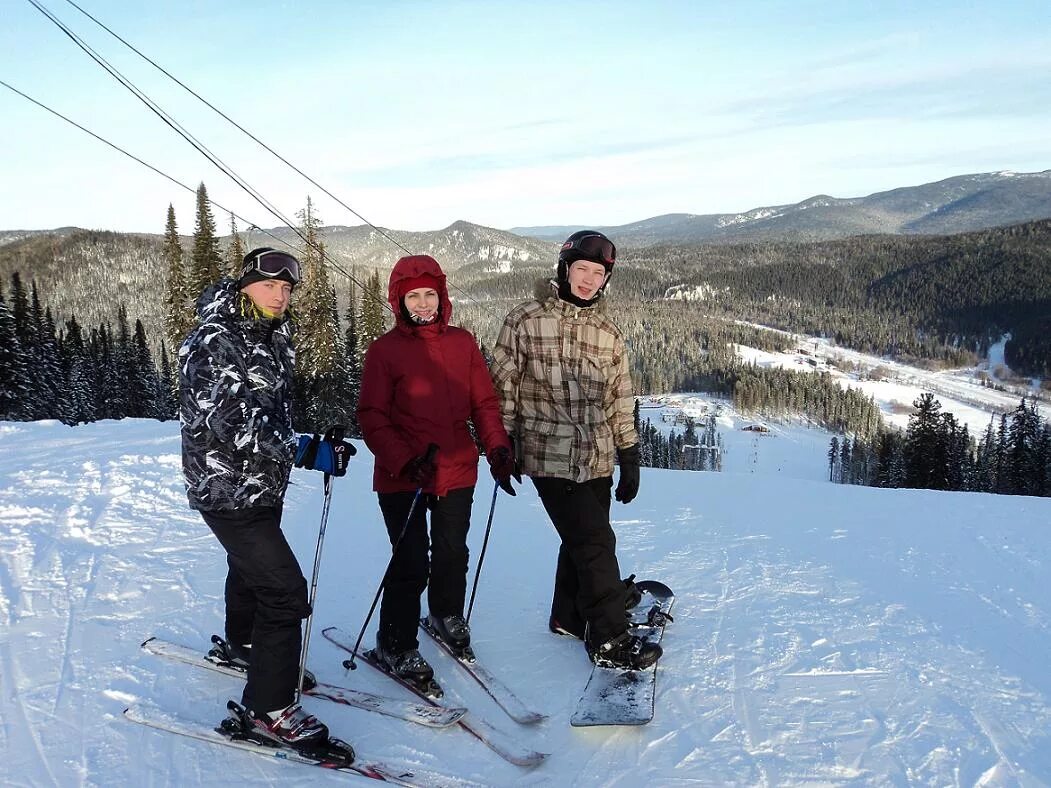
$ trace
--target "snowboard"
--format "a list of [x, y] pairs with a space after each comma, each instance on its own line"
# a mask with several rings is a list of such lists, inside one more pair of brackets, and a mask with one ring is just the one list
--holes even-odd
[[[644, 670], [638, 671], [595, 666], [571, 720], [571, 726], [578, 727], [621, 725], [642, 725], [651, 721], [654, 715], [655, 685], [658, 662]], [[666, 624], [672, 620], [670, 613], [674, 600], [674, 594], [668, 586], [658, 581], [645, 580], [635, 583], [642, 596], [637, 605], [629, 611], [629, 625], [633, 633], [652, 643], [660, 643]]]

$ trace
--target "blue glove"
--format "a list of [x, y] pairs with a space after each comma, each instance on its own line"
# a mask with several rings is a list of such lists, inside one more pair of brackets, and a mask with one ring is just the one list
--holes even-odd
[[316, 470], [334, 476], [342, 476], [346, 474], [350, 458], [356, 454], [355, 446], [343, 440], [343, 428], [338, 426], [330, 429], [323, 438], [318, 434], [300, 436], [294, 463], [295, 467]]

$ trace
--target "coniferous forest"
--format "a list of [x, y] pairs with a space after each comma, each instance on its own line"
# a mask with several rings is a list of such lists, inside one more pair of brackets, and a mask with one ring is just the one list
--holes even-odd
[[[952, 236], [869, 236], [819, 243], [769, 243], [627, 249], [618, 262], [606, 305], [626, 336], [636, 392], [704, 391], [731, 398], [738, 411], [800, 417], [854, 437], [847, 447], [837, 445], [834, 480], [886, 483], [896, 438], [884, 428], [876, 403], [855, 390], [843, 390], [828, 374], [761, 368], [743, 363], [733, 350], [736, 343], [774, 352], [792, 348], [788, 337], [753, 324], [830, 337], [838, 344], [928, 365], [971, 365], [1008, 328], [1007, 361], [1020, 370], [1051, 377], [1051, 220]], [[0, 249], [0, 270], [12, 271], [0, 288], [0, 419], [56, 418], [70, 424], [126, 416], [176, 418], [177, 349], [195, 320], [195, 297], [222, 275], [235, 275], [246, 246], [231, 216], [229, 234], [220, 239], [205, 186], [200, 184], [191, 238], [180, 236], [174, 209], [169, 205], [161, 239], [81, 230], [61, 240], [44, 234]], [[369, 343], [392, 324], [386, 297], [386, 269], [334, 265], [326, 250], [323, 224], [309, 200], [298, 216], [304, 279], [294, 292], [293, 311], [298, 324], [295, 427], [313, 432], [341, 422], [357, 433], [354, 416], [363, 358]], [[532, 293], [535, 283], [552, 275], [550, 260], [535, 260], [498, 274], [477, 262], [449, 272], [455, 323], [475, 332], [486, 355], [506, 312]], [[698, 453], [695, 426], [666, 438], [650, 424], [639, 424], [645, 463], [658, 467], [715, 469], [714, 451]], [[944, 440], [960, 456], [967, 441], [957, 435]], [[37, 285], [36, 272], [58, 293]], [[979, 488], [1004, 491], [1004, 481]], [[76, 263], [98, 258], [99, 267]], [[972, 446], [975, 456], [989, 441]], [[949, 416], [941, 428], [955, 429]]]
[[915, 410], [905, 431], [885, 430], [867, 440], [855, 435], [853, 439], [833, 437], [828, 451], [829, 479], [840, 483], [887, 487], [986, 492], [1051, 497], [1051, 422], [1042, 420], [1037, 404], [1023, 400], [1013, 412], [992, 418], [984, 433], [977, 439], [949, 413], [943, 412], [941, 404], [931, 393], [924, 393], [914, 403]]

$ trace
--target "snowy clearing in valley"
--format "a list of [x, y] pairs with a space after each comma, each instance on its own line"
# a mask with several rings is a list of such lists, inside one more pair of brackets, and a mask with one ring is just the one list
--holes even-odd
[[[428, 641], [421, 645], [453, 700], [530, 747], [552, 755], [532, 772], [504, 762], [460, 729], [432, 730], [308, 697], [305, 704], [364, 755], [497, 785], [1046, 785], [1051, 776], [1051, 499], [840, 486], [776, 473], [780, 460], [716, 474], [643, 469], [641, 493], [631, 506], [613, 505], [623, 571], [664, 580], [677, 591], [676, 619], [665, 634], [654, 721], [641, 728], [574, 730], [568, 723], [591, 668], [580, 645], [548, 633], [545, 627], [558, 541], [528, 481], [513, 500], [501, 494], [472, 621], [476, 651], [488, 667], [549, 719], [535, 726], [518, 726]], [[210, 634], [221, 631], [225, 555], [197, 515], [186, 508], [180, 472], [178, 424], [128, 420], [68, 428], [52, 422], [1, 425], [0, 448], [0, 783], [13, 786], [272, 785], [344, 784], [359, 778], [265, 760], [138, 726], [120, 715], [129, 703], [151, 704], [212, 725], [221, 718], [226, 699], [240, 696], [239, 681], [147, 655], [138, 646], [150, 634], [206, 648]], [[399, 698], [402, 690], [365, 667], [349, 674], [340, 667], [341, 653], [318, 634], [325, 625], [358, 632], [390, 552], [371, 486], [371, 456], [362, 447], [347, 478], [336, 480], [309, 660], [320, 679]], [[295, 471], [286, 507], [285, 531], [309, 574], [322, 502], [321, 475]], [[483, 468], [470, 538], [475, 558], [480, 550], [492, 487]], [[791, 462], [790, 443], [776, 437], [756, 442], [757, 452], [778, 450]], [[797, 460], [808, 462], [812, 446], [800, 444]]]

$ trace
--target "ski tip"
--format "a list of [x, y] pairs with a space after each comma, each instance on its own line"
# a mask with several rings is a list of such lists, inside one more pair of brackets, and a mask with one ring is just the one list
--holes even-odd
[[152, 641], [157, 640], [156, 636], [150, 636], [140, 644], [140, 649], [146, 649], [148, 644]]

